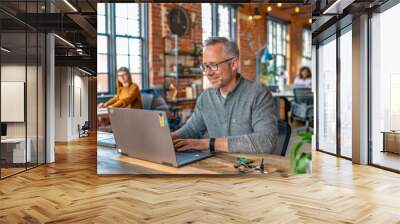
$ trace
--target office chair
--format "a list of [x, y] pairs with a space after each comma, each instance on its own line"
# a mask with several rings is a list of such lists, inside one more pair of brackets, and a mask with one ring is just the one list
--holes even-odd
[[280, 120], [278, 122], [278, 128], [279, 130], [277, 139], [276, 144], [275, 151], [271, 154], [282, 155], [280, 156], [285, 156], [291, 135], [291, 129], [290, 125], [287, 122]]
[[78, 123], [78, 126], [79, 138], [83, 137], [87, 137], [89, 135], [90, 125], [89, 121], [85, 121], [85, 122], [81, 127]]
[[292, 101], [292, 106], [291, 104], [292, 112], [291, 121], [296, 120], [302, 121], [305, 122], [306, 130], [309, 131], [310, 125], [312, 122], [314, 117], [313, 110], [314, 105], [313, 104], [313, 96], [312, 92], [310, 88], [295, 88], [294, 90], [293, 88], [294, 94], [294, 101]]
[[153, 110], [164, 111], [166, 112], [169, 119], [169, 126], [171, 130], [177, 130], [181, 125], [182, 127], [181, 120], [182, 120], [180, 116], [179, 112], [182, 108], [179, 106], [172, 106], [168, 105], [165, 99], [163, 92], [164, 92], [162, 89], [158, 88], [149, 88], [147, 89], [142, 89], [141, 91], [141, 95], [142, 99], [143, 109], [149, 110]]
[[[277, 117], [281, 120], [288, 122], [289, 118], [289, 112], [291, 108], [291, 107], [290, 103], [286, 97], [279, 96], [275, 96], [277, 97], [274, 97], [275, 108]], [[283, 107], [283, 111], [281, 111], [282, 105]]]

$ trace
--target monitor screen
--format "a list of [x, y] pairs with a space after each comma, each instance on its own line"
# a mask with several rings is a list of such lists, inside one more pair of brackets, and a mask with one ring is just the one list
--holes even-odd
[[7, 124], [5, 123], [1, 123], [1, 136], [7, 136]]

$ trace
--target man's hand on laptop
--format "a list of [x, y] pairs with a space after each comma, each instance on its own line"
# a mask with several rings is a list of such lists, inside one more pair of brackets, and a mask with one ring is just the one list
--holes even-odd
[[209, 149], [210, 139], [174, 139], [173, 142], [174, 142], [175, 150], [178, 151], [195, 150], [204, 151]]

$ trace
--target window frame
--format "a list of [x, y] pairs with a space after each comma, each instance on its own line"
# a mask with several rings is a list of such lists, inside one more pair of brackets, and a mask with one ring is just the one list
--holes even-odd
[[[224, 4], [220, 3], [201, 3], [204, 4], [210, 4], [211, 6], [211, 14], [212, 18], [211, 21], [211, 28], [212, 26], [211, 32], [211, 36], [219, 36], [219, 19], [219, 12], [218, 10], [219, 6], [225, 7], [228, 9], [229, 13], [229, 38], [234, 41], [238, 40], [237, 39], [237, 5], [233, 4], [225, 3]], [[202, 36], [203, 41], [206, 40]]]
[[[116, 5], [114, 5], [119, 3], [103, 3], [107, 5], [106, 6], [106, 34], [108, 37], [108, 83], [109, 91], [105, 93], [97, 93], [98, 100], [102, 102], [107, 100], [113, 96], [116, 92], [116, 84], [114, 80], [116, 80], [117, 61], [116, 40], [118, 38], [128, 38], [128, 45], [130, 39], [140, 39], [142, 48], [140, 56], [141, 56], [141, 73], [132, 73], [132, 75], [141, 75], [142, 84], [141, 88], [148, 88], [149, 84], [149, 77], [148, 48], [148, 8], [147, 4], [143, 3], [128, 3], [131, 4], [139, 4], [139, 12], [140, 16], [139, 21], [140, 36], [137, 36], [116, 34]], [[129, 63], [130, 55], [128, 50], [128, 65]], [[105, 34], [99, 33], [97, 35], [103, 35]]]
[[[107, 85], [107, 90], [109, 91], [105, 92], [97, 93], [97, 95], [109, 95], [112, 87], [109, 80], [110, 80], [110, 42], [109, 44], [110, 36], [110, 15], [109, 17], [110, 9], [109, 4], [105, 3], [101, 3], [105, 5], [105, 10], [104, 14], [105, 20], [105, 32], [97, 32], [97, 36], [105, 36], [107, 40], [107, 54], [101, 53], [101, 55], [106, 55], [107, 59], [107, 72], [105, 73], [101, 73], [97, 72], [98, 76], [99, 74], [103, 75], [103, 74], [107, 75], [108, 82]], [[98, 51], [97, 53], [97, 57], [99, 55]], [[99, 12], [97, 12], [97, 15], [99, 15]]]
[[[278, 73], [277, 57], [280, 56], [283, 58], [283, 66], [285, 72], [287, 69], [287, 64], [288, 58], [287, 54], [288, 48], [288, 41], [286, 37], [288, 33], [289, 25], [290, 24], [286, 21], [269, 15], [267, 15], [267, 41], [268, 49], [270, 53], [273, 57], [273, 66]], [[281, 46], [278, 46], [278, 34], [277, 27], [278, 25], [282, 27], [280, 36], [281, 38], [280, 40], [282, 44], [282, 53], [278, 53], [277, 54], [278, 50]], [[272, 27], [272, 32], [271, 30], [270, 23], [273, 24]], [[272, 37], [271, 39], [270, 36]]]
[[[304, 27], [302, 35], [302, 64], [304, 65], [303, 61], [306, 61], [311, 62], [306, 66], [311, 66], [312, 58], [312, 32], [310, 27]], [[306, 32], [309, 37], [309, 52], [306, 52], [305, 47], [306, 44], [304, 38]], [[310, 54], [307, 54], [308, 53]]]

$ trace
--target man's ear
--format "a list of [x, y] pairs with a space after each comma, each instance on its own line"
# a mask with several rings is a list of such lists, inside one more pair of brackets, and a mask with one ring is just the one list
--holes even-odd
[[231, 62], [231, 66], [232, 70], [234, 70], [238, 71], [239, 67], [239, 59], [238, 58], [234, 58]]

